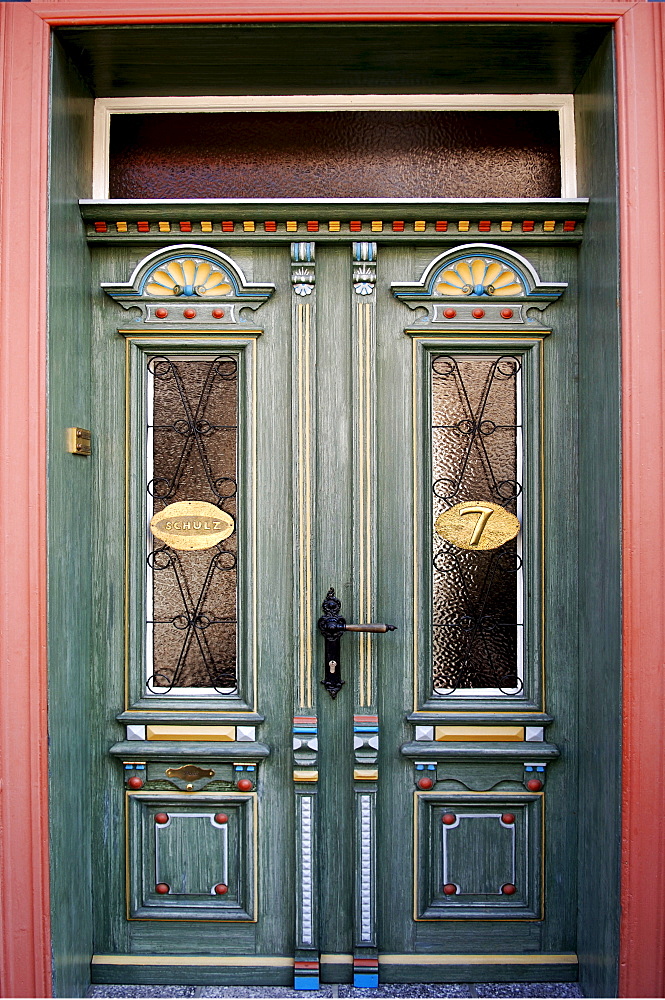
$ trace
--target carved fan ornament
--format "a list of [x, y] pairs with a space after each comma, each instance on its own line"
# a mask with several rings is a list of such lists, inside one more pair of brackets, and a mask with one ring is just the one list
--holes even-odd
[[392, 283], [393, 295], [412, 309], [425, 308], [428, 315], [415, 321], [418, 326], [431, 324], [460, 327], [523, 325], [543, 327], [533, 315], [532, 309], [542, 311], [562, 295], [567, 283], [544, 283], [526, 258], [504, 247], [492, 244], [476, 243], [456, 247], [435, 257], [425, 269], [417, 282]]
[[481, 257], [469, 257], [459, 261], [452, 267], [442, 272], [434, 290], [439, 294], [448, 296], [475, 295], [515, 296], [524, 294], [524, 287], [513, 270], [506, 267], [503, 262]]
[[137, 265], [127, 283], [102, 283], [103, 290], [125, 309], [139, 308], [141, 315], [134, 321], [163, 327], [188, 325], [214, 327], [233, 325], [244, 322], [238, 311], [245, 306], [256, 311], [273, 293], [276, 287], [271, 283], [248, 282], [240, 267], [233, 259], [214, 248], [191, 244], [172, 245], [148, 255]]

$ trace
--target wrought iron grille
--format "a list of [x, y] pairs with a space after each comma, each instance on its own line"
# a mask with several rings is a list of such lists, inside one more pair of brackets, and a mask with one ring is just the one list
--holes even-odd
[[[211, 359], [153, 356], [148, 363], [149, 398], [151, 403], [148, 426], [149, 496], [148, 510], [151, 516], [175, 501], [204, 499], [237, 518], [238, 367], [235, 356], [221, 355]], [[148, 667], [147, 689], [153, 694], [184, 693], [202, 694], [202, 689], [219, 694], [231, 694], [237, 687], [236, 651], [237, 637], [237, 529], [229, 537], [212, 548], [201, 551], [178, 551], [151, 537], [149, 554]]]
[[[512, 356], [456, 356], [440, 354], [431, 359], [431, 455], [433, 479], [433, 517], [463, 501], [491, 501], [520, 516], [522, 500], [521, 471], [522, 436], [520, 394], [521, 360]], [[461, 549], [434, 534], [432, 569], [432, 623], [433, 687], [436, 695], [518, 694], [522, 689], [521, 651], [522, 625], [518, 618], [521, 610], [522, 576], [521, 539], [516, 539], [495, 550], [481, 551]]]

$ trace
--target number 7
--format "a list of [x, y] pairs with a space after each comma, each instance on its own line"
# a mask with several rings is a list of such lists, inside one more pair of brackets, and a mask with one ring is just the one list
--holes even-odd
[[488, 520], [494, 511], [492, 507], [481, 504], [472, 504], [459, 510], [459, 515], [464, 516], [470, 514], [478, 514], [479, 516], [471, 536], [469, 544], [474, 545], [478, 544]]

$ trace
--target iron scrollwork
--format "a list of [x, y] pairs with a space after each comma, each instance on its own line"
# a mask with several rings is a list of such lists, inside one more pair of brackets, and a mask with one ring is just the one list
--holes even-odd
[[[146, 687], [152, 695], [166, 695], [178, 688], [209, 688], [221, 695], [231, 694], [237, 686], [235, 649], [237, 622], [235, 614], [236, 528], [236, 458], [237, 416], [226, 422], [232, 411], [219, 402], [219, 386], [237, 382], [237, 359], [226, 354], [206, 362], [157, 356], [150, 359], [147, 368], [160, 392], [160, 409], [152, 426], [155, 449], [155, 478], [147, 485], [155, 512], [194, 490], [198, 494], [207, 491], [216, 508], [223, 510], [234, 525], [229, 537], [204, 551], [180, 552], [166, 544], [152, 549], [147, 558], [153, 581], [153, 613], [147, 624], [153, 628], [154, 664]], [[222, 605], [218, 611], [212, 605], [213, 601]]]

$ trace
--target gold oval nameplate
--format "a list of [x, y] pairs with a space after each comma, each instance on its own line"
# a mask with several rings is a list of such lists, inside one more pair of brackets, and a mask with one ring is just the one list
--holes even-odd
[[435, 531], [443, 538], [459, 548], [470, 550], [490, 550], [498, 548], [517, 536], [520, 530], [520, 522], [516, 516], [495, 503], [482, 500], [462, 502], [443, 512], [436, 518]]
[[204, 550], [212, 547], [231, 535], [235, 526], [234, 520], [229, 514], [210, 503], [202, 501], [179, 501], [168, 506], [154, 515], [150, 523], [150, 529], [154, 536], [172, 548], [179, 550]]

